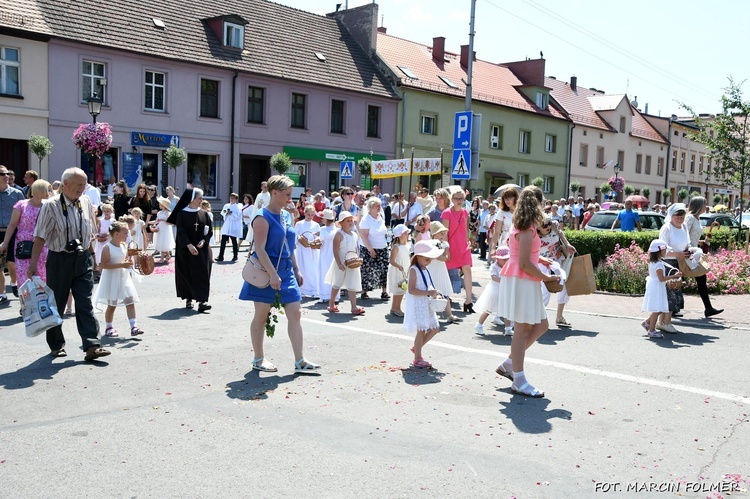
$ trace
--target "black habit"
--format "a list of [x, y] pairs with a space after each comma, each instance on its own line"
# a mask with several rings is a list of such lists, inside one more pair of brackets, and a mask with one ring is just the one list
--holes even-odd
[[[184, 209], [177, 214], [176, 219], [175, 278], [177, 296], [182, 299], [200, 302], [209, 302], [209, 297], [211, 269], [212, 265], [209, 242], [213, 234], [209, 215], [204, 210], [192, 211]], [[197, 255], [192, 255], [186, 246], [190, 244], [194, 245], [198, 251]], [[202, 239], [204, 242], [203, 247], [199, 249], [198, 244]]]

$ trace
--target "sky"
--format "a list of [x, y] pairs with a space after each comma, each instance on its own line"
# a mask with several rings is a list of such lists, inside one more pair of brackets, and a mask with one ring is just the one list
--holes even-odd
[[[596, 88], [610, 94], [627, 94], [631, 102], [637, 97], [638, 109], [658, 116], [689, 115], [679, 104], [684, 102], [698, 113], [717, 113], [721, 111], [720, 98], [731, 76], [737, 84], [750, 79], [750, 67], [746, 54], [750, 41], [745, 23], [750, 13], [750, 2], [731, 0], [630, 0], [626, 2], [606, 0], [476, 0], [474, 48], [478, 59], [498, 63], [538, 58], [541, 51], [546, 61], [546, 74], [568, 82], [571, 76], [577, 76], [579, 86]], [[379, 25], [386, 26], [388, 34], [431, 46], [434, 36], [445, 36], [447, 51], [460, 52], [460, 45], [468, 45], [471, 0], [379, 0]], [[347, 0], [274, 0], [278, 3], [321, 15], [335, 11], [337, 2], [346, 5]], [[348, 8], [369, 4], [373, 0], [348, 0]], [[750, 100], [750, 81], [742, 85], [744, 101]]]

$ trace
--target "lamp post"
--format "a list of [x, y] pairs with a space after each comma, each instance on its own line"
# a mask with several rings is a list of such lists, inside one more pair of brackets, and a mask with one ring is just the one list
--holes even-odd
[[[615, 164], [613, 168], [614, 170], [616, 181], [619, 176], [619, 173], [621, 169], [621, 168], [618, 162], [617, 164]], [[619, 193], [615, 190], [613, 189], [614, 193], [614, 197], [616, 200]]]
[[101, 112], [102, 105], [103, 101], [95, 94], [87, 99], [88, 109], [89, 114], [93, 117], [93, 123], [96, 124], [97, 117]]
[[706, 174], [705, 181], [705, 197], [708, 202], [708, 189], [710, 178], [709, 174]]

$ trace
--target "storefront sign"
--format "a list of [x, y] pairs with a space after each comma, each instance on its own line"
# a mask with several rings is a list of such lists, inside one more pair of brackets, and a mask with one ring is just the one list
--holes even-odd
[[122, 171], [122, 177], [125, 181], [129, 190], [132, 191], [142, 182], [142, 170], [143, 156], [139, 153], [127, 153], [123, 152]]
[[412, 175], [436, 175], [441, 174], [442, 168], [442, 163], [440, 158], [414, 158], [412, 167], [410, 165], [412, 160], [408, 158], [401, 159], [374, 161], [372, 167], [372, 178], [386, 178], [404, 176], [410, 176], [410, 170]]
[[180, 135], [175, 135], [161, 134], [146, 132], [141, 132], [131, 131], [131, 145], [136, 146], [167, 148], [172, 145], [179, 147], [180, 145]]

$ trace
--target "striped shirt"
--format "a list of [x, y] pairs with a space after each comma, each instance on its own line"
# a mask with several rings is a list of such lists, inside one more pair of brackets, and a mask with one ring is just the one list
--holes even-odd
[[[84, 249], [89, 249], [94, 233], [94, 222], [95, 216], [89, 197], [81, 196], [78, 201], [69, 201], [62, 194], [51, 199], [44, 201], [35, 227], [34, 236], [45, 240], [45, 244], [50, 251], [63, 252], [69, 240], [80, 239]], [[63, 212], [61, 200], [66, 203], [67, 211], [67, 218]]]

